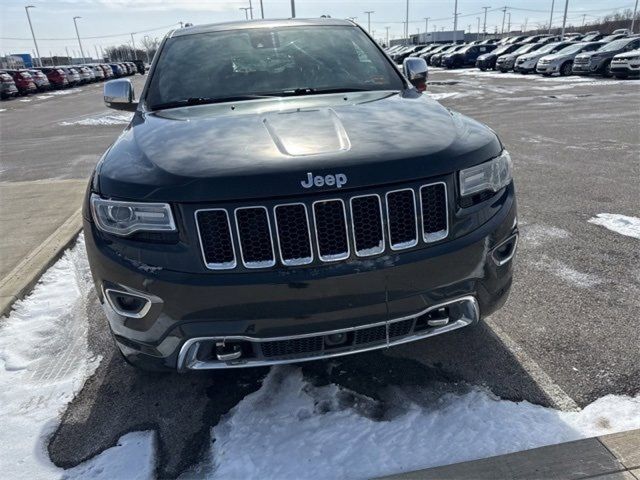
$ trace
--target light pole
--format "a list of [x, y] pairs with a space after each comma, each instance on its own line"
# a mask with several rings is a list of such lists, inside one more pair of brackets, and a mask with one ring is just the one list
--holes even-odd
[[504, 35], [504, 30], [506, 15], [507, 8], [506, 6], [502, 8], [503, 13], [502, 26], [501, 31], [501, 35]]
[[488, 6], [486, 6], [481, 8], [485, 9], [484, 10], [484, 14], [483, 33], [483, 39], [486, 39], [486, 35], [487, 33], [486, 28], [487, 10], [492, 7]]
[[43, 66], [41, 57], [39, 51], [38, 45], [36, 40], [29, 13], [29, 9], [31, 8], [35, 8], [35, 6], [31, 5], [29, 5], [24, 7], [26, 12], [27, 17], [35, 47], [36, 53], [38, 57], [38, 62], [40, 63], [40, 67], [42, 67]]
[[477, 40], [481, 39], [480, 38], [480, 17], [477, 17]]
[[424, 18], [425, 22], [425, 43], [428, 35], [428, 22], [430, 18], [431, 17], [426, 17]]
[[81, 42], [77, 25], [77, 19], [83, 18], [79, 16], [74, 16], [73, 19], [76, 32], [80, 50], [81, 55], [83, 60], [82, 61], [84, 64], [84, 55], [83, 48]]
[[249, 18], [248, 11], [251, 9], [248, 7], [240, 7], [239, 9], [244, 11], [245, 15], [245, 19], [248, 20]]
[[456, 43], [457, 39], [457, 22], [458, 18], [457, 7], [458, 1], [454, 0], [454, 16], [453, 35], [453, 43]]
[[150, 63], [149, 50], [149, 46], [150, 42], [149, 37], [148, 35], [144, 35], [143, 40], [144, 40], [145, 50], [147, 62], [148, 64]]
[[568, 6], [569, 0], [566, 0], [565, 3], [564, 15], [563, 20], [561, 35], [561, 41], [564, 40], [565, 31]]
[[551, 10], [550, 14], [549, 27], [549, 34], [551, 34], [553, 17], [554, 3], [555, 0], [552, 0]]
[[406, 9], [405, 28], [405, 45], [408, 45], [409, 41], [409, 34], [408, 36], [409, 28], [409, 24], [408, 26], [409, 18], [409, 0], [406, 0]]
[[389, 31], [390, 27], [388, 26], [387, 26], [383, 28], [387, 29], [386, 30], [386, 44], [388, 48], [389, 46]]
[[263, 0], [260, 0], [260, 4], [261, 18], [264, 19], [264, 13], [263, 4]]
[[376, 13], [373, 11], [366, 11], [363, 13], [367, 14], [368, 20], [368, 31], [370, 35], [371, 33], [371, 19], [370, 21], [371, 15], [372, 13]]
[[252, 0], [249, 0], [249, 6], [250, 18], [253, 19], [253, 15]]
[[134, 33], [131, 33], [131, 38], [132, 42], [133, 52], [134, 59], [138, 60], [137, 59], [137, 52], [135, 44], [134, 35]]
[[296, 17], [295, 8], [295, 0], [291, 0], [291, 18], [295, 18]]
[[508, 34], [511, 30], [511, 12], [509, 12], [507, 13], [508, 17], [508, 21], [507, 32]]
[[[630, 29], [632, 33], [634, 32], [635, 20], [637, 12], [638, 4], [638, 0], [636, 0], [634, 8], [633, 16], [632, 17], [632, 21]], [[35, 42], [35, 39], [34, 40]]]

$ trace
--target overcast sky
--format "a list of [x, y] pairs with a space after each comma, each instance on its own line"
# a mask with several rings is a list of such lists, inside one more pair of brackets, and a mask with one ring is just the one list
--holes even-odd
[[[73, 56], [78, 50], [73, 21], [73, 16], [81, 16], [78, 25], [84, 49], [95, 56], [95, 48], [131, 42], [130, 32], [136, 32], [134, 37], [138, 47], [144, 35], [160, 38], [180, 21], [198, 24], [244, 19], [245, 14], [240, 8], [249, 6], [249, 0], [236, 1], [214, 0], [0, 0], [0, 14], [2, 25], [0, 32], [0, 53], [30, 53], [34, 50], [24, 6], [33, 4], [36, 8], [30, 10], [33, 25], [42, 56], [65, 54], [65, 46]], [[377, 39], [386, 35], [385, 27], [390, 27], [390, 37], [398, 37], [402, 34], [406, 0], [296, 0], [296, 13], [298, 17], [315, 17], [325, 14], [338, 18], [357, 17], [356, 21], [367, 27], [367, 10], [372, 10], [371, 27]], [[495, 26], [501, 28], [503, 13], [498, 9], [505, 5], [510, 8], [512, 30], [521, 28], [526, 21], [529, 27], [548, 22], [552, 0], [458, 0], [459, 29], [477, 30], [477, 18], [484, 19], [482, 7], [491, 6], [487, 16], [487, 31], [493, 31]], [[425, 17], [429, 17], [429, 32], [435, 27], [450, 30], [453, 26], [454, 0], [410, 0], [410, 33], [425, 32]], [[633, 8], [634, 0], [569, 0], [568, 23], [581, 25], [584, 13], [587, 23], [617, 9]], [[263, 0], [265, 18], [281, 18], [290, 16], [290, 0]], [[561, 25], [565, 0], [555, 0], [554, 25]], [[260, 17], [260, 0], [252, 0], [255, 18]]]

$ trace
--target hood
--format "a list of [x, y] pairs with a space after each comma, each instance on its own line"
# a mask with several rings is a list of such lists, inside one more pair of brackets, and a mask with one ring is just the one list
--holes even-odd
[[410, 91], [403, 97], [398, 92], [369, 92], [266, 99], [172, 109], [153, 113], [137, 112], [131, 123], [98, 164], [94, 185], [102, 195], [126, 199], [199, 202], [287, 196], [334, 190], [336, 186], [313, 187], [307, 190], [300, 186], [309, 176], [346, 175], [342, 190], [407, 181], [448, 173], [485, 161], [499, 154], [501, 145], [495, 134], [486, 126], [446, 109], [427, 96]]
[[634, 50], [627, 52], [616, 55], [615, 58], [624, 59], [636, 57], [640, 56], [640, 50]]
[[576, 55], [575, 59], [588, 58], [590, 58], [595, 55], [598, 54], [602, 53], [603, 52], [592, 51], [590, 52], [586, 52]]
[[544, 60], [550, 62], [561, 60], [569, 55], [565, 54], [561, 54], [555, 53], [557, 54], [551, 54], [545, 55], [540, 58], [540, 61]]
[[545, 55], [543, 53], [539, 53], [533, 52], [534, 53], [526, 54], [522, 55], [518, 57], [519, 61], [521, 59], [525, 61], [528, 61], [535, 60], [540, 58]]
[[477, 59], [480, 60], [487, 60], [492, 58], [497, 57], [497, 54], [491, 52], [480, 55]]

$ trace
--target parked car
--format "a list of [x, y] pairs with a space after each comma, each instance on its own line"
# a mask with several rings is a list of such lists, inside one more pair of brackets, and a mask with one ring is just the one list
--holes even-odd
[[518, 56], [514, 65], [514, 71], [523, 74], [535, 72], [536, 67], [539, 59], [545, 55], [554, 53], [573, 43], [568, 41], [548, 43], [534, 51]]
[[565, 40], [573, 42], [576, 42], [582, 40], [583, 36], [582, 34], [575, 32], [571, 32], [569, 33], [565, 33]]
[[78, 72], [80, 76], [80, 82], [84, 84], [89, 83], [90, 83], [95, 80], [95, 77], [92, 71], [88, 68], [83, 66], [80, 66], [75, 68]]
[[[406, 58], [403, 76], [361, 27], [343, 19], [317, 18], [312, 21], [295, 19], [229, 23], [177, 29], [165, 37], [155, 59], [154, 72], [137, 98], [129, 79], [112, 80], [104, 85], [106, 106], [135, 112], [131, 124], [100, 159], [86, 196], [83, 217], [87, 253], [97, 293], [116, 342], [127, 361], [141, 368], [179, 371], [245, 367], [314, 360], [387, 347], [443, 333], [476, 323], [504, 305], [510, 289], [518, 235], [516, 202], [509, 155], [492, 129], [440, 105], [417, 90], [424, 82], [427, 66], [421, 58]], [[393, 118], [393, 143], [380, 133]], [[314, 75], [307, 75], [309, 57], [298, 53], [313, 51]], [[183, 54], [214, 50], [216, 56], [193, 56]], [[189, 71], [189, 82], [179, 73]], [[266, 90], [271, 96], [255, 98]]]
[[437, 53], [430, 57], [430, 65], [437, 67], [441, 66], [441, 60], [444, 55], [458, 51], [465, 47], [465, 45], [459, 44], [457, 45], [453, 45], [448, 48]]
[[618, 54], [628, 52], [640, 48], [640, 37], [629, 37], [620, 39], [607, 43], [595, 51], [582, 53], [575, 57], [572, 69], [573, 73], [582, 75], [593, 74], [601, 74], [605, 76], [611, 76], [610, 68], [613, 57]]
[[589, 42], [601, 40], [604, 36], [603, 34], [602, 34], [598, 31], [590, 31], [585, 34], [581, 40], [583, 42]]
[[615, 55], [612, 60], [610, 70], [611, 74], [617, 78], [640, 77], [640, 50], [634, 50]]
[[510, 44], [498, 45], [497, 48], [492, 51], [479, 56], [476, 62], [475, 66], [483, 71], [490, 69], [496, 70], [496, 61], [499, 56], [508, 54], [513, 52], [525, 44], [518, 43]]
[[477, 58], [481, 55], [492, 51], [497, 47], [492, 44], [488, 44], [482, 45], [478, 44], [476, 45], [469, 45], [459, 49], [457, 51], [443, 55], [441, 61], [441, 65], [446, 68], [458, 68], [466, 66], [471, 66], [475, 65]]
[[403, 60], [415, 52], [424, 48], [427, 45], [412, 45], [396, 53], [392, 57], [397, 64], [402, 64]]
[[110, 65], [106, 64], [99, 64], [99, 65], [103, 71], [105, 76], [105, 79], [108, 79], [113, 78], [114, 74], [112, 69]]
[[20, 95], [26, 95], [30, 93], [34, 93], [38, 91], [36, 84], [30, 73], [26, 70], [22, 69], [18, 70], [13, 69], [11, 70], [5, 70], [5, 73], [9, 74], [14, 81]]
[[629, 29], [623, 28], [621, 29], [617, 29], [612, 32], [612, 35], [622, 35], [629, 36], [633, 34], [633, 32]]
[[113, 76], [117, 78], [120, 77], [124, 76], [124, 72], [123, 67], [116, 63], [113, 63], [109, 65], [111, 68], [113, 72]]
[[450, 44], [445, 44], [447, 45], [440, 45], [433, 49], [428, 51], [428, 52], [420, 54], [419, 57], [420, 58], [424, 59], [430, 66], [431, 62], [431, 59], [434, 55], [442, 52], [449, 49], [449, 48], [454, 45]]
[[545, 76], [549, 76], [555, 73], [565, 76], [572, 74], [572, 70], [574, 58], [579, 54], [596, 50], [606, 43], [596, 41], [594, 42], [581, 42], [569, 45], [555, 53], [546, 55], [540, 58], [536, 67], [536, 72]]
[[516, 59], [521, 55], [532, 52], [545, 45], [541, 43], [527, 43], [511, 53], [502, 55], [497, 58], [496, 63], [496, 69], [504, 73], [505, 73], [514, 68]]
[[611, 34], [603, 37], [602, 40], [606, 42], [611, 42], [616, 40], [623, 39], [628, 37], [628, 35], [624, 33], [620, 34]]
[[529, 36], [525, 35], [521, 35], [519, 36], [515, 36], [507, 37], [502, 40], [505, 40], [500, 42], [504, 44], [525, 43], [525, 39], [529, 38]]
[[81, 78], [79, 72], [74, 68], [65, 66], [61, 66], [63, 67], [60, 67], [66, 74], [69, 84], [69, 86], [76, 86], [80, 84], [81, 82]]
[[86, 65], [86, 69], [87, 68], [92, 72], [94, 77], [94, 81], [104, 80], [105, 78], [105, 73], [101, 66], [97, 64], [93, 64], [89, 65]]
[[63, 69], [56, 67], [43, 67], [39, 69], [47, 76], [47, 77], [52, 87], [58, 89], [67, 87], [69, 85], [69, 81], [67, 75]]
[[135, 60], [134, 63], [136, 67], [137, 71], [140, 75], [144, 75], [146, 70], [144, 61], [140, 60]]
[[30, 69], [29, 71], [35, 83], [38, 90], [41, 91], [45, 91], [50, 89], [51, 85], [47, 77], [44, 73], [39, 70], [35, 69]]
[[0, 98], [4, 99], [20, 95], [18, 89], [12, 76], [4, 71], [0, 71]]

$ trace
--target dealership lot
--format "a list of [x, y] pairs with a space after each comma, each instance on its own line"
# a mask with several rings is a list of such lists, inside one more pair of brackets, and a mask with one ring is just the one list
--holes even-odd
[[[604, 213], [638, 217], [640, 136], [640, 82], [575, 77], [549, 78], [467, 70], [448, 71], [432, 69], [428, 94], [445, 104], [491, 126], [497, 132], [514, 158], [522, 235], [514, 287], [506, 307], [488, 320], [487, 325], [384, 351], [276, 370], [263, 382], [267, 369], [176, 375], [151, 375], [131, 370], [115, 352], [79, 247], [67, 273], [76, 272], [78, 297], [65, 322], [79, 327], [70, 336], [86, 339], [59, 347], [70, 362], [43, 366], [30, 377], [35, 384], [64, 376], [69, 363], [83, 362], [85, 375], [96, 372], [72, 400], [49, 443], [48, 452], [56, 466], [73, 467], [115, 444], [128, 432], [156, 430], [159, 476], [173, 476], [207, 459], [211, 428], [249, 393], [267, 388], [262, 407], [269, 411], [269, 390], [282, 401], [302, 388], [313, 397], [321, 414], [351, 409], [373, 422], [392, 420], [403, 407], [394, 388], [430, 410], [443, 407], [437, 401], [445, 393], [464, 395], [477, 386], [486, 387], [498, 397], [563, 408], [583, 407], [608, 394], [635, 395], [640, 391], [640, 332], [637, 313], [640, 306], [640, 262], [637, 239], [589, 221]], [[106, 111], [100, 100], [101, 85], [90, 85], [54, 98], [7, 101], [0, 105], [2, 171], [0, 193], [18, 182], [42, 182], [43, 196], [32, 199], [46, 208], [45, 188], [74, 180], [61, 190], [80, 189], [98, 158], [126, 123], [128, 116]], [[79, 207], [71, 201], [56, 208], [63, 219]], [[328, 400], [322, 386], [337, 385], [343, 393]], [[18, 313], [28, 314], [28, 300], [19, 304]], [[144, 78], [137, 75], [133, 80], [139, 89]], [[296, 377], [301, 371], [308, 384]], [[24, 245], [25, 254], [35, 245]]]

